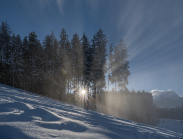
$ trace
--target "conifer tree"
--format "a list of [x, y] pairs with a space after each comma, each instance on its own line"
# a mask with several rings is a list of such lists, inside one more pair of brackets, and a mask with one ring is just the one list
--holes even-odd
[[73, 83], [74, 81], [74, 85], [77, 89], [79, 88], [79, 84], [80, 84], [83, 72], [83, 61], [84, 63], [83, 52], [82, 45], [79, 37], [78, 34], [75, 33], [73, 36], [73, 39], [72, 37], [71, 41], [72, 55], [71, 53], [72, 58], [73, 74], [73, 79], [74, 77]]
[[50, 96], [50, 97], [57, 98], [58, 92], [56, 91], [58, 88], [59, 81], [58, 80], [58, 68], [59, 62], [58, 64], [59, 59], [58, 54], [58, 44], [59, 46], [57, 39], [56, 39], [54, 34], [52, 30], [51, 34], [46, 36], [43, 43], [44, 51], [44, 74], [45, 80], [44, 82], [45, 86], [45, 90], [46, 94]]
[[102, 93], [102, 88], [105, 87], [105, 82], [106, 64], [106, 58], [107, 54], [106, 47], [108, 41], [107, 40], [106, 36], [101, 29], [94, 35], [94, 36], [92, 40], [92, 47], [93, 51], [92, 54], [93, 54], [92, 58], [91, 75], [92, 80], [93, 84], [93, 96], [95, 108], [96, 110], [96, 104], [98, 100], [98, 97], [99, 93]]
[[28, 60], [29, 66], [28, 73], [30, 74], [29, 78], [31, 83], [30, 87], [30, 91], [35, 92], [35, 90], [36, 90], [39, 79], [38, 73], [41, 72], [42, 69], [38, 67], [41, 66], [42, 58], [41, 60], [42, 54], [41, 56], [42, 50], [42, 48], [40, 43], [35, 32], [31, 32], [28, 37], [29, 41], [28, 39]]
[[20, 37], [20, 35], [15, 36], [15, 35], [14, 33], [11, 39], [11, 49], [10, 47], [11, 54], [11, 58], [10, 62], [12, 67], [13, 72], [12, 70], [13, 77], [12, 75], [13, 79], [13, 86], [15, 86], [15, 81], [16, 83], [16, 87], [20, 87], [22, 83], [21, 78], [22, 80], [22, 77], [21, 72], [23, 68], [22, 61], [23, 50], [22, 47], [22, 41]]
[[29, 76], [29, 72], [28, 74], [29, 68], [29, 62], [28, 64], [29, 58], [29, 53], [28, 44], [28, 40], [27, 35], [25, 38], [24, 36], [22, 47], [22, 52], [23, 50], [22, 55], [22, 62], [24, 66], [23, 71], [22, 75], [23, 73], [23, 89], [28, 90], [29, 90], [29, 85], [28, 87], [29, 83], [29, 79], [28, 81]]
[[106, 36], [101, 29], [94, 35], [94, 38], [92, 40], [93, 53], [92, 68], [92, 72], [94, 87], [94, 98], [96, 94], [96, 88], [99, 92], [105, 85], [105, 74], [106, 66], [105, 68], [106, 62], [106, 58], [107, 54], [106, 47], [107, 41], [108, 43]]
[[83, 55], [83, 62], [84, 60], [83, 67], [83, 79], [84, 85], [87, 89], [88, 88], [91, 81], [90, 73], [91, 69], [92, 57], [92, 48], [89, 43], [88, 39], [85, 35], [84, 33], [82, 39]]
[[4, 79], [4, 84], [6, 84], [7, 76], [6, 78], [7, 74], [6, 75], [7, 70], [6, 67], [8, 64], [10, 56], [10, 52], [11, 40], [11, 35], [12, 31], [11, 31], [10, 27], [7, 22], [3, 22], [2, 20], [2, 25], [0, 27], [0, 42], [1, 58], [1, 83], [3, 83], [3, 77]]
[[71, 70], [70, 65], [71, 67], [70, 54], [69, 56], [70, 50], [70, 44], [68, 39], [68, 35], [67, 35], [65, 30], [64, 27], [61, 31], [60, 40], [59, 53], [59, 57], [60, 73], [60, 79], [61, 77], [60, 84], [62, 85], [61, 88], [61, 92], [60, 96], [61, 100], [64, 100], [66, 89], [66, 83], [67, 85], [67, 91], [69, 91], [68, 86], [69, 88], [70, 76]]
[[55, 94], [55, 98], [58, 99], [59, 97], [59, 89], [60, 85], [59, 82], [60, 78], [59, 75], [60, 77], [59, 62], [59, 53], [58, 49], [59, 43], [57, 39], [56, 40], [56, 36], [54, 39], [53, 46], [53, 70], [52, 68], [53, 72], [53, 90]]
[[50, 97], [51, 97], [51, 91], [52, 93], [51, 86], [51, 82], [52, 84], [51, 78], [52, 74], [51, 76], [52, 72], [51, 73], [52, 65], [52, 53], [53, 41], [51, 35], [46, 35], [43, 43], [44, 51], [44, 74], [45, 90], [45, 94]]
[[110, 62], [111, 68], [111, 72], [112, 76], [111, 76], [110, 80], [113, 84], [115, 81], [115, 89], [116, 87], [116, 82], [118, 82], [118, 86], [119, 88], [124, 90], [125, 88], [126, 90], [126, 86], [128, 83], [128, 79], [127, 79], [130, 74], [129, 67], [129, 61], [127, 61], [128, 56], [127, 53], [127, 49], [125, 45], [124, 43], [123, 45], [123, 40], [120, 40], [119, 44], [115, 47], [114, 54], [111, 59], [113, 60], [111, 61]]

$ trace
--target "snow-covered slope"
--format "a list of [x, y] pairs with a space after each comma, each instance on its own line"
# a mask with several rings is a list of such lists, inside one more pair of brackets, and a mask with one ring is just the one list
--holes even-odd
[[161, 119], [161, 121], [159, 125], [157, 126], [159, 127], [167, 129], [173, 131], [178, 132], [183, 134], [183, 123], [181, 123], [181, 120], [166, 119]]
[[36, 138], [43, 139], [49, 138], [47, 139], [74, 138], [103, 138], [138, 139], [153, 139], [176, 138], [183, 138], [183, 134], [178, 133], [171, 131], [155, 127], [145, 125], [126, 120], [121, 119], [109, 116], [103, 114], [80, 108], [70, 105], [66, 104], [41, 96], [28, 92], [10, 87], [4, 85], [0, 85], [0, 139], [8, 138], [9, 139], [32, 139]]

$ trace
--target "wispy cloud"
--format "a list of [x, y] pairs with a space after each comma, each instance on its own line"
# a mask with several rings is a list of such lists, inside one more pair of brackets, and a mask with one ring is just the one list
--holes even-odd
[[151, 92], [154, 99], [168, 98], [171, 98], [169, 99], [174, 98], [179, 98], [178, 94], [174, 91], [173, 91], [170, 89], [166, 91], [154, 89], [155, 90], [149, 91]]
[[[119, 17], [116, 23], [116, 29], [121, 31], [121, 35], [119, 35], [125, 42], [127, 44], [130, 56], [129, 60], [131, 60], [135, 58], [141, 54], [142, 55], [147, 54], [148, 57], [148, 53], [145, 53], [147, 49], [152, 48], [156, 45], [158, 44], [159, 45], [155, 48], [161, 49], [165, 47], [166, 47], [177, 38], [177, 34], [172, 36], [169, 34], [173, 34], [173, 31], [178, 28], [181, 28], [183, 22], [183, 18], [181, 18], [182, 15], [180, 11], [180, 6], [173, 7], [171, 1], [167, 1], [165, 4], [160, 2], [158, 5], [157, 2], [151, 2], [133, 1], [129, 1], [126, 3], [122, 5], [124, 5], [119, 12]], [[166, 43], [165, 43], [164, 39], [167, 39]], [[180, 35], [180, 30], [179, 33]]]
[[63, 16], [64, 14], [63, 9], [64, 1], [65, 0], [56, 0], [57, 5], [58, 9], [61, 13]]

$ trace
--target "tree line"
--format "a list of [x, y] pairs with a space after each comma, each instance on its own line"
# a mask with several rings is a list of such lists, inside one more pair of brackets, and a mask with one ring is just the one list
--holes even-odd
[[[63, 28], [60, 33], [59, 39], [56, 38], [53, 32], [45, 36], [44, 40], [41, 44], [35, 32], [33, 32], [21, 39], [20, 35], [16, 35], [12, 32], [10, 27], [7, 22], [3, 22], [0, 26], [0, 72], [0, 83], [19, 88], [65, 102], [79, 106], [83, 106], [83, 97], [80, 92], [81, 88], [87, 89], [87, 96], [94, 107], [92, 109], [111, 115], [143, 123], [151, 124], [155, 123], [154, 120], [155, 116], [154, 111], [154, 107], [151, 94], [147, 92], [137, 92], [129, 91], [126, 86], [128, 83], [128, 76], [130, 75], [127, 48], [121, 39], [116, 47], [112, 43], [107, 52], [107, 46], [108, 40], [102, 29], [99, 29], [90, 41], [84, 32], [81, 39], [77, 33], [73, 35], [71, 40], [69, 40], [65, 29]], [[111, 91], [107, 91], [106, 86], [114, 83], [116, 88]], [[106, 77], [108, 77], [108, 84], [106, 81]], [[118, 87], [118, 93], [116, 87]]]
[[178, 106], [174, 108], [156, 108], [157, 116], [158, 118], [169, 119], [183, 120], [183, 106]]
[[95, 94], [105, 88], [106, 84], [105, 78], [107, 73], [110, 73], [110, 82], [117, 82], [119, 88], [125, 88], [128, 83], [127, 79], [130, 74], [128, 67], [129, 61], [125, 60], [128, 56], [127, 53], [127, 49], [122, 40], [120, 41], [118, 46], [115, 47], [111, 45], [109, 54], [107, 51], [107, 38], [101, 29], [94, 35], [90, 45], [90, 42], [84, 33], [81, 39], [77, 33], [75, 33], [72, 38], [69, 42], [68, 36], [64, 28], [61, 31], [59, 40], [57, 39], [52, 30], [51, 34], [46, 35], [42, 45], [39, 41], [35, 32], [32, 32], [27, 36], [21, 39], [20, 35], [15, 35], [11, 30], [7, 22], [2, 22], [2, 25], [0, 27], [0, 40], [1, 62], [1, 73], [0, 80], [2, 84], [6, 84], [14, 87], [18, 87], [35, 93], [42, 94], [52, 97], [58, 98], [63, 101], [66, 94], [71, 92], [73, 88], [76, 89], [80, 88], [82, 85], [87, 90], [91, 90], [94, 98], [97, 95]]

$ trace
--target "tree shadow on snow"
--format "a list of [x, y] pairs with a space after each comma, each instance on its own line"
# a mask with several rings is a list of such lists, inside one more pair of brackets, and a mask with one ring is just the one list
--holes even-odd
[[44, 128], [59, 130], [68, 130], [74, 132], [84, 132], [88, 129], [86, 127], [74, 122], [66, 121], [68, 122], [60, 123], [48, 123], [40, 122], [36, 122], [37, 125]]
[[32, 137], [28, 136], [21, 131], [19, 131], [21, 130], [10, 126], [4, 125], [5, 126], [0, 126], [0, 139], [34, 139]]

